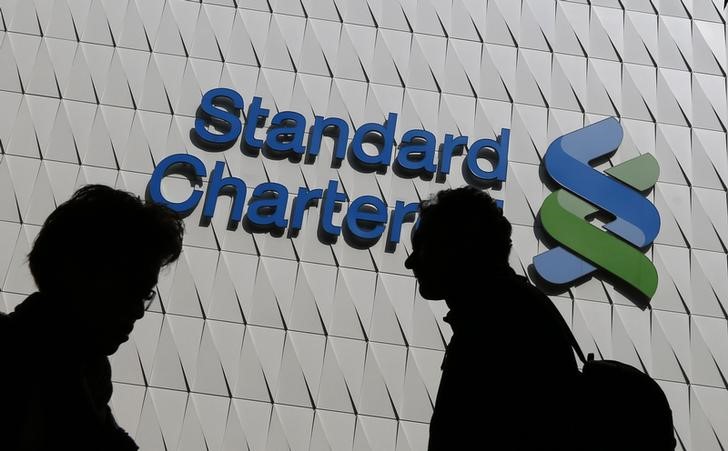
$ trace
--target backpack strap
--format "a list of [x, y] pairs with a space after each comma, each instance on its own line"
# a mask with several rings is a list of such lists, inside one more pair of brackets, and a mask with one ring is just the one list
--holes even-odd
[[561, 317], [562, 321], [565, 331], [568, 335], [569, 340], [572, 347], [576, 353], [580, 361], [585, 364], [589, 361], [593, 360], [594, 356], [591, 352], [585, 359], [585, 357], [573, 333], [568, 325], [560, 314], [558, 315]]
[[547, 309], [551, 312], [554, 321], [558, 322], [561, 326], [563, 334], [565, 335], [571, 346], [576, 353], [580, 361], [585, 364], [589, 361], [593, 360], [593, 355], [591, 352], [586, 358], [574, 335], [566, 321], [552, 301], [545, 294], [544, 296], [550, 305]]

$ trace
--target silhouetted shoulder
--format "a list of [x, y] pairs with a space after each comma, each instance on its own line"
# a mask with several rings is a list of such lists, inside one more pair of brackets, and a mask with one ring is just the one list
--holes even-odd
[[[19, 333], [17, 321], [13, 313], [10, 314], [0, 313], [0, 359], [2, 362], [3, 371], [0, 372], [0, 376], [1, 380], [7, 380], [11, 377], [16, 374], [16, 361], [23, 355], [24, 341]], [[3, 386], [3, 390], [7, 390], [7, 386]]]
[[2, 392], [2, 404], [0, 408], [0, 442], [2, 449], [17, 449], [19, 432], [22, 428], [22, 423], [20, 419], [26, 416], [27, 407], [23, 402], [23, 397], [28, 395], [31, 387], [27, 385], [28, 379], [24, 374], [24, 368], [28, 367], [21, 357], [24, 353], [19, 348], [22, 338], [17, 333], [16, 322], [12, 314], [0, 314], [0, 339], [1, 347], [0, 358], [2, 371], [0, 371], [0, 385]]
[[448, 345], [442, 367], [443, 372], [430, 429], [430, 450], [471, 449], [475, 444], [496, 443], [506, 440], [513, 449], [570, 449], [569, 440], [575, 429], [571, 417], [571, 398], [578, 375], [578, 368], [567, 337], [563, 333], [560, 315], [549, 298], [522, 277], [514, 275], [490, 281], [490, 285], [476, 292], [467, 303], [454, 304], [446, 319], [452, 327], [453, 335]]
[[0, 316], [0, 329], [2, 369], [0, 379], [3, 395], [0, 411], [0, 450], [24, 449], [41, 451], [62, 449], [87, 450], [134, 450], [136, 446], [126, 433], [117, 426], [107, 404], [112, 391], [108, 358], [102, 355], [80, 357], [73, 333], [65, 330], [68, 326], [58, 319], [58, 310], [63, 307], [55, 303], [48, 304], [40, 292], [31, 295], [10, 314]]
[[9, 315], [0, 312], [0, 339], [3, 339], [0, 343], [8, 343], [4, 339], [7, 335], [9, 332], [10, 324], [10, 320]]

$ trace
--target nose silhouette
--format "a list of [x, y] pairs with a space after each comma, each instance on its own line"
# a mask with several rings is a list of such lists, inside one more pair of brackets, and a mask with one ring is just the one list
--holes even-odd
[[411, 253], [405, 261], [404, 264], [405, 268], [409, 269], [413, 269], [413, 259], [414, 253]]
[[145, 312], [145, 304], [144, 300], [140, 299], [128, 299], [125, 304], [125, 306], [119, 314], [126, 321], [134, 322], [140, 319], [144, 316]]
[[141, 302], [137, 302], [134, 304], [134, 308], [132, 313], [132, 317], [133, 317], [135, 321], [140, 319], [144, 316], [145, 310], [144, 305], [145, 307], [145, 303], [143, 301]]

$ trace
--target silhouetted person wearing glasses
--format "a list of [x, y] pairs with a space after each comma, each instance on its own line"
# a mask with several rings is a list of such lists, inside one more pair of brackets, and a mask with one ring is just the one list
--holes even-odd
[[523, 277], [516, 274], [507, 262], [511, 247], [511, 226], [489, 194], [471, 187], [443, 191], [422, 204], [419, 223], [412, 236], [412, 252], [404, 265], [415, 273], [422, 297], [431, 300], [445, 300], [450, 310], [444, 319], [451, 326], [453, 333], [443, 360], [441, 380], [430, 425], [429, 451], [478, 449], [549, 450], [571, 449], [576, 427], [572, 418], [572, 396], [578, 375], [578, 367], [563, 326], [554, 320], [554, 304]]
[[102, 185], [89, 185], [80, 189], [66, 202], [49, 215], [37, 237], [28, 258], [30, 269], [39, 291], [29, 296], [8, 315], [0, 315], [0, 391], [0, 450], [136, 450], [136, 444], [116, 423], [108, 405], [112, 392], [111, 371], [108, 359], [129, 336], [136, 320], [140, 319], [152, 298], [160, 269], [178, 258], [182, 249], [183, 224], [176, 214], [162, 206], [143, 202], [137, 196]]

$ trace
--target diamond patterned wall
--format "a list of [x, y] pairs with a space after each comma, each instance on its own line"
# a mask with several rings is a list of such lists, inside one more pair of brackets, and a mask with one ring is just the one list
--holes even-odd
[[[0, 310], [9, 311], [35, 289], [24, 259], [46, 215], [85, 183], [103, 183], [142, 194], [156, 163], [175, 152], [195, 155], [209, 166], [224, 158], [230, 173], [252, 186], [268, 180], [289, 186], [324, 186], [328, 179], [338, 180], [351, 199], [364, 194], [382, 195], [389, 206], [400, 200], [415, 202], [440, 189], [466, 183], [458, 170], [442, 182], [357, 172], [346, 164], [330, 168], [330, 146], [313, 165], [244, 155], [237, 147], [218, 154], [195, 148], [188, 135], [202, 94], [213, 87], [231, 87], [247, 98], [262, 96], [265, 109], [300, 111], [310, 122], [314, 115], [343, 117], [353, 125], [384, 120], [388, 112], [399, 113], [397, 137], [410, 128], [475, 137], [496, 137], [502, 127], [511, 129], [508, 181], [493, 195], [505, 201], [505, 213], [514, 224], [513, 267], [526, 275], [533, 256], [545, 250], [534, 232], [535, 217], [548, 191], [539, 177], [541, 160], [551, 139], [608, 116], [618, 116], [626, 134], [621, 148], [601, 169], [649, 152], [658, 159], [662, 174], [650, 197], [662, 215], [662, 230], [648, 254], [656, 265], [661, 283], [649, 309], [643, 311], [598, 276], [552, 297], [586, 351], [641, 367], [660, 382], [672, 406], [680, 449], [717, 450], [728, 448], [728, 262], [726, 43], [725, 14], [721, 0], [519, 0], [209, 0], [0, 0]], [[410, 247], [407, 238], [390, 254], [382, 241], [370, 249], [354, 249], [343, 241], [325, 245], [316, 238], [317, 209], [309, 209], [300, 234], [289, 238], [227, 229], [226, 215], [218, 213], [209, 226], [200, 226], [200, 208], [188, 218], [183, 257], [161, 275], [158, 300], [113, 359], [114, 385], [113, 409], [119, 421], [145, 450], [425, 450], [443, 352], [451, 332], [442, 319], [446, 306], [419, 299], [414, 278], [402, 265]], [[172, 196], [189, 192], [185, 182], [169, 178], [163, 188]], [[229, 210], [229, 198], [220, 198], [217, 211]]]

